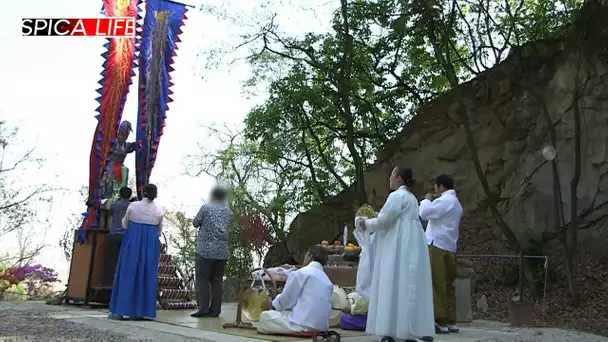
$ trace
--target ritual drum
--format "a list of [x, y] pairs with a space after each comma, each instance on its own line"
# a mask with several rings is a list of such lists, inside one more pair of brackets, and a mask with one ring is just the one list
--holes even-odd
[[[264, 309], [262, 309], [262, 304], [267, 303], [271, 298], [276, 297], [277, 286], [276, 281], [270, 272], [265, 269], [261, 268], [254, 270], [251, 274], [252, 282], [249, 288], [242, 293], [241, 301], [242, 312], [249, 321], [254, 322], [259, 321], [260, 316]], [[272, 280], [272, 292], [266, 288], [264, 280], [265, 274]], [[260, 285], [255, 285], [257, 281]]]
[[341, 317], [343, 313], [341, 310], [349, 305], [346, 293], [340, 286], [334, 285], [332, 294], [331, 303], [332, 310], [329, 317], [329, 325], [330, 327], [338, 325]]
[[268, 290], [261, 286], [256, 286], [252, 287], [244, 291], [242, 298], [242, 311], [247, 319], [252, 322], [258, 322], [260, 317], [262, 310], [263, 312], [262, 305], [263, 303], [267, 303], [270, 298], [270, 294]]

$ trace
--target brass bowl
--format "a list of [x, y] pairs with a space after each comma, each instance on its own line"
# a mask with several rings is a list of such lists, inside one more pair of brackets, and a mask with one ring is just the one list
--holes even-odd
[[372, 206], [368, 204], [365, 204], [359, 208], [356, 213], [357, 218], [358, 217], [362, 217], [368, 219], [376, 218], [377, 216], [375, 211]]

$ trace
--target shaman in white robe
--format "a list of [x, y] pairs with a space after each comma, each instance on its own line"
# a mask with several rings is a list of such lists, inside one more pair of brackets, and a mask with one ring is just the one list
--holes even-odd
[[366, 229], [374, 232], [376, 247], [366, 333], [377, 336], [389, 336], [397, 340], [414, 339], [435, 335], [432, 281], [429, 254], [425, 236], [418, 214], [418, 200], [404, 185], [389, 195], [377, 218], [365, 220]]
[[306, 266], [290, 274], [283, 290], [272, 302], [274, 310], [262, 311], [256, 330], [262, 334], [286, 334], [309, 331], [327, 331], [329, 327], [329, 316], [332, 310], [331, 301], [333, 290], [333, 285], [325, 273], [320, 263], [313, 261]]

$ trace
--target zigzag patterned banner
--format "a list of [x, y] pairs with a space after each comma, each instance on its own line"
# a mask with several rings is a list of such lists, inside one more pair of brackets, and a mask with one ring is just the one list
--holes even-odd
[[138, 198], [142, 198], [143, 186], [148, 183], [157, 155], [160, 139], [163, 133], [168, 105], [172, 100], [170, 96], [172, 83], [170, 73], [174, 70], [172, 66], [183, 25], [186, 18], [187, 9], [185, 5], [165, 0], [146, 0], [146, 13], [143, 26], [139, 67], [139, 109], [136, 134], [140, 148], [136, 153], [136, 180]]
[[[98, 121], [94, 136], [90, 158], [89, 192], [87, 204], [87, 212], [83, 214], [84, 220], [79, 232], [78, 239], [81, 244], [86, 240], [86, 230], [97, 227], [98, 211], [102, 199], [100, 185], [104, 170], [110, 158], [112, 144], [116, 138], [117, 132], [130, 84], [135, 73], [138, 38], [110, 38], [103, 46], [108, 50], [102, 54], [105, 60], [103, 64], [102, 79], [98, 82], [101, 87], [97, 91], [100, 96], [96, 99], [100, 105], [97, 109], [96, 117]], [[102, 14], [111, 17], [136, 17], [137, 21], [141, 20], [139, 5], [142, 0], [103, 0]]]

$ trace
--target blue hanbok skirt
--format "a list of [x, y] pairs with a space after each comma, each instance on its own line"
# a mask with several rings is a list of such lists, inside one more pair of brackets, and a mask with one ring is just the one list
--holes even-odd
[[156, 318], [158, 271], [160, 252], [160, 245], [158, 227], [154, 225], [130, 222], [124, 237], [120, 252], [113, 285], [110, 306], [110, 312], [115, 315], [142, 318]]

